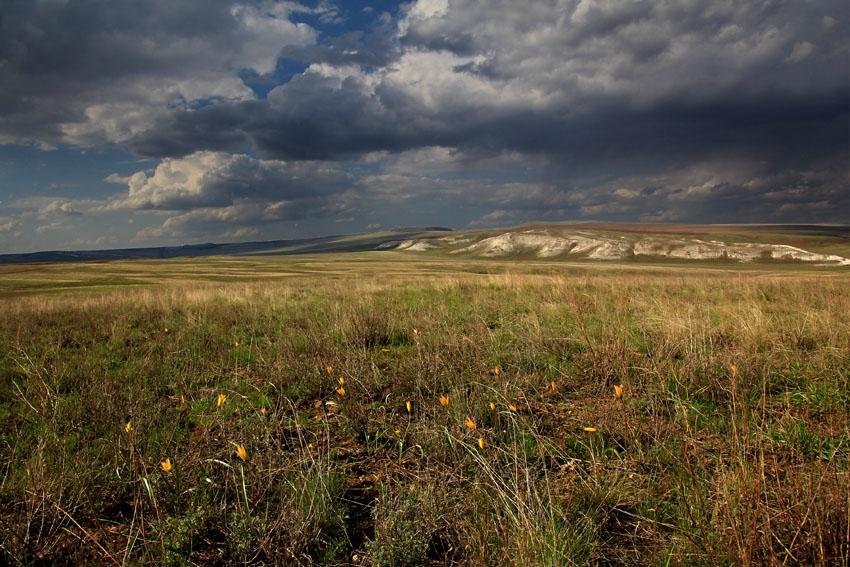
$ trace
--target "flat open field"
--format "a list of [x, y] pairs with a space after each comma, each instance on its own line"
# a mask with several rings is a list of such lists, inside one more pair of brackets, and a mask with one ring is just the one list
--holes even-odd
[[86, 564], [574, 565], [579, 564], [849, 564], [850, 549], [850, 270], [797, 266], [672, 265], [454, 259], [389, 252], [300, 256], [0, 266], [0, 562]]

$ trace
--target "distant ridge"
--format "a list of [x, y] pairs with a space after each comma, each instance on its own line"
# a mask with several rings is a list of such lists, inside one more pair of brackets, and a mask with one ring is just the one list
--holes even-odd
[[794, 225], [694, 225], [587, 223], [565, 223], [547, 224], [535, 223], [506, 229], [454, 232], [450, 235], [430, 234], [422, 238], [403, 240], [385, 248], [407, 252], [482, 258], [527, 259], [577, 259], [620, 261], [692, 261], [809, 263], [817, 265], [850, 266], [850, 227], [842, 226]]
[[27, 263], [83, 262], [137, 259], [167, 259], [171, 258], [234, 255], [281, 254], [313, 253], [373, 250], [388, 239], [406, 239], [420, 236], [433, 232], [444, 232], [452, 229], [441, 227], [404, 227], [384, 230], [380, 232], [295, 239], [233, 243], [206, 243], [159, 247], [126, 248], [80, 251], [49, 251], [0, 255], [0, 264]]
[[229, 256], [283, 255], [381, 251], [454, 257], [515, 259], [649, 261], [682, 262], [694, 261], [807, 263], [817, 265], [850, 266], [850, 226], [830, 225], [724, 225], [640, 224], [635, 223], [579, 222], [547, 223], [536, 222], [514, 227], [457, 230], [437, 226], [392, 228], [373, 232], [319, 237], [233, 243], [204, 243], [175, 246], [78, 251], [53, 251], [0, 255], [0, 264], [79, 262]]

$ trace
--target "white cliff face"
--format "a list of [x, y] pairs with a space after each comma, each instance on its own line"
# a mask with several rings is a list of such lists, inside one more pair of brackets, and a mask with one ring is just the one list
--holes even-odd
[[455, 245], [468, 243], [474, 241], [474, 238], [467, 236], [448, 236], [438, 239], [441, 241], [447, 243], [451, 245]]
[[451, 254], [461, 254], [483, 257], [502, 257], [514, 254], [532, 254], [539, 258], [586, 258], [598, 260], [620, 260], [632, 257], [650, 257], [695, 260], [727, 259], [745, 262], [764, 260], [794, 261], [843, 266], [850, 265], [850, 259], [836, 255], [814, 253], [788, 245], [751, 243], [729, 243], [694, 239], [647, 237], [619, 237], [599, 235], [584, 231], [571, 234], [560, 233], [554, 234], [548, 231], [530, 230], [521, 232], [508, 232], [474, 241], [474, 237], [466, 236], [445, 237], [438, 240], [407, 240], [397, 245], [396, 250], [423, 251], [472, 243], [461, 248], [446, 250]]
[[584, 234], [576, 234], [559, 236], [533, 231], [513, 232], [487, 238], [461, 249], [451, 251], [452, 254], [470, 254], [485, 257], [496, 257], [509, 255], [513, 253], [531, 253], [540, 258], [553, 258], [567, 255], [576, 256], [585, 256], [595, 259], [621, 259], [630, 255], [631, 243], [625, 239], [615, 238], [595, 237]]
[[472, 253], [470, 254], [486, 257], [497, 257], [521, 252], [532, 253], [541, 258], [551, 258], [566, 254], [583, 254], [594, 251], [607, 244], [607, 240], [576, 235], [565, 237], [527, 231], [528, 232], [513, 232], [483, 239], [469, 246], [450, 252], [454, 254]]
[[409, 251], [426, 251], [435, 248], [434, 245], [425, 241], [416, 242], [409, 247], [408, 248]]
[[396, 248], [398, 250], [417, 251], [426, 251], [435, 248], [436, 246], [426, 240], [406, 240], [397, 245]]
[[634, 250], [634, 255], [649, 255], [674, 258], [699, 260], [706, 259], [728, 259], [749, 262], [767, 259], [785, 261], [798, 261], [827, 264], [850, 265], [850, 260], [837, 255], [822, 254], [810, 252], [788, 245], [749, 243], [727, 243], [716, 241], [707, 242], [699, 240], [689, 242], [680, 240], [670, 242], [642, 240], [635, 243]]
[[623, 239], [609, 240], [604, 242], [589, 253], [588, 257], [593, 259], [612, 260], [627, 258], [631, 253], [632, 247], [631, 243]]

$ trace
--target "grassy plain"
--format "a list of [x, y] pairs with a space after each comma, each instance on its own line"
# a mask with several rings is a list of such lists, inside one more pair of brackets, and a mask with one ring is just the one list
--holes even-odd
[[850, 537], [850, 271], [799, 266], [660, 265], [451, 259], [389, 252], [330, 255], [0, 266], [0, 549], [9, 563], [410, 565], [739, 564], [848, 564]]

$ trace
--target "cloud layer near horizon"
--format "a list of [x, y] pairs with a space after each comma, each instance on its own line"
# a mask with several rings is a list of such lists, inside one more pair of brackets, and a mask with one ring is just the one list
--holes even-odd
[[[315, 232], [342, 222], [346, 230], [415, 223], [463, 226], [577, 218], [701, 222], [847, 222], [850, 216], [850, 5], [836, 0], [803, 3], [699, 1], [654, 2], [552, 1], [534, 3], [419, 0], [352, 28], [353, 14], [328, 3], [305, 5], [292, 2], [202, 2], [185, 0], [141, 5], [133, 2], [6, 3], [0, 21], [0, 83], [10, 86], [0, 91], [0, 143], [96, 149], [114, 148], [161, 161], [155, 168], [107, 178], [127, 186], [125, 192], [93, 201], [84, 193], [59, 200], [47, 214], [18, 198], [0, 218], [0, 230], [11, 235], [66, 206], [85, 216], [136, 210], [152, 215], [136, 235], [139, 242], [234, 235], [273, 236]], [[284, 77], [280, 66], [294, 59], [302, 68]]]

